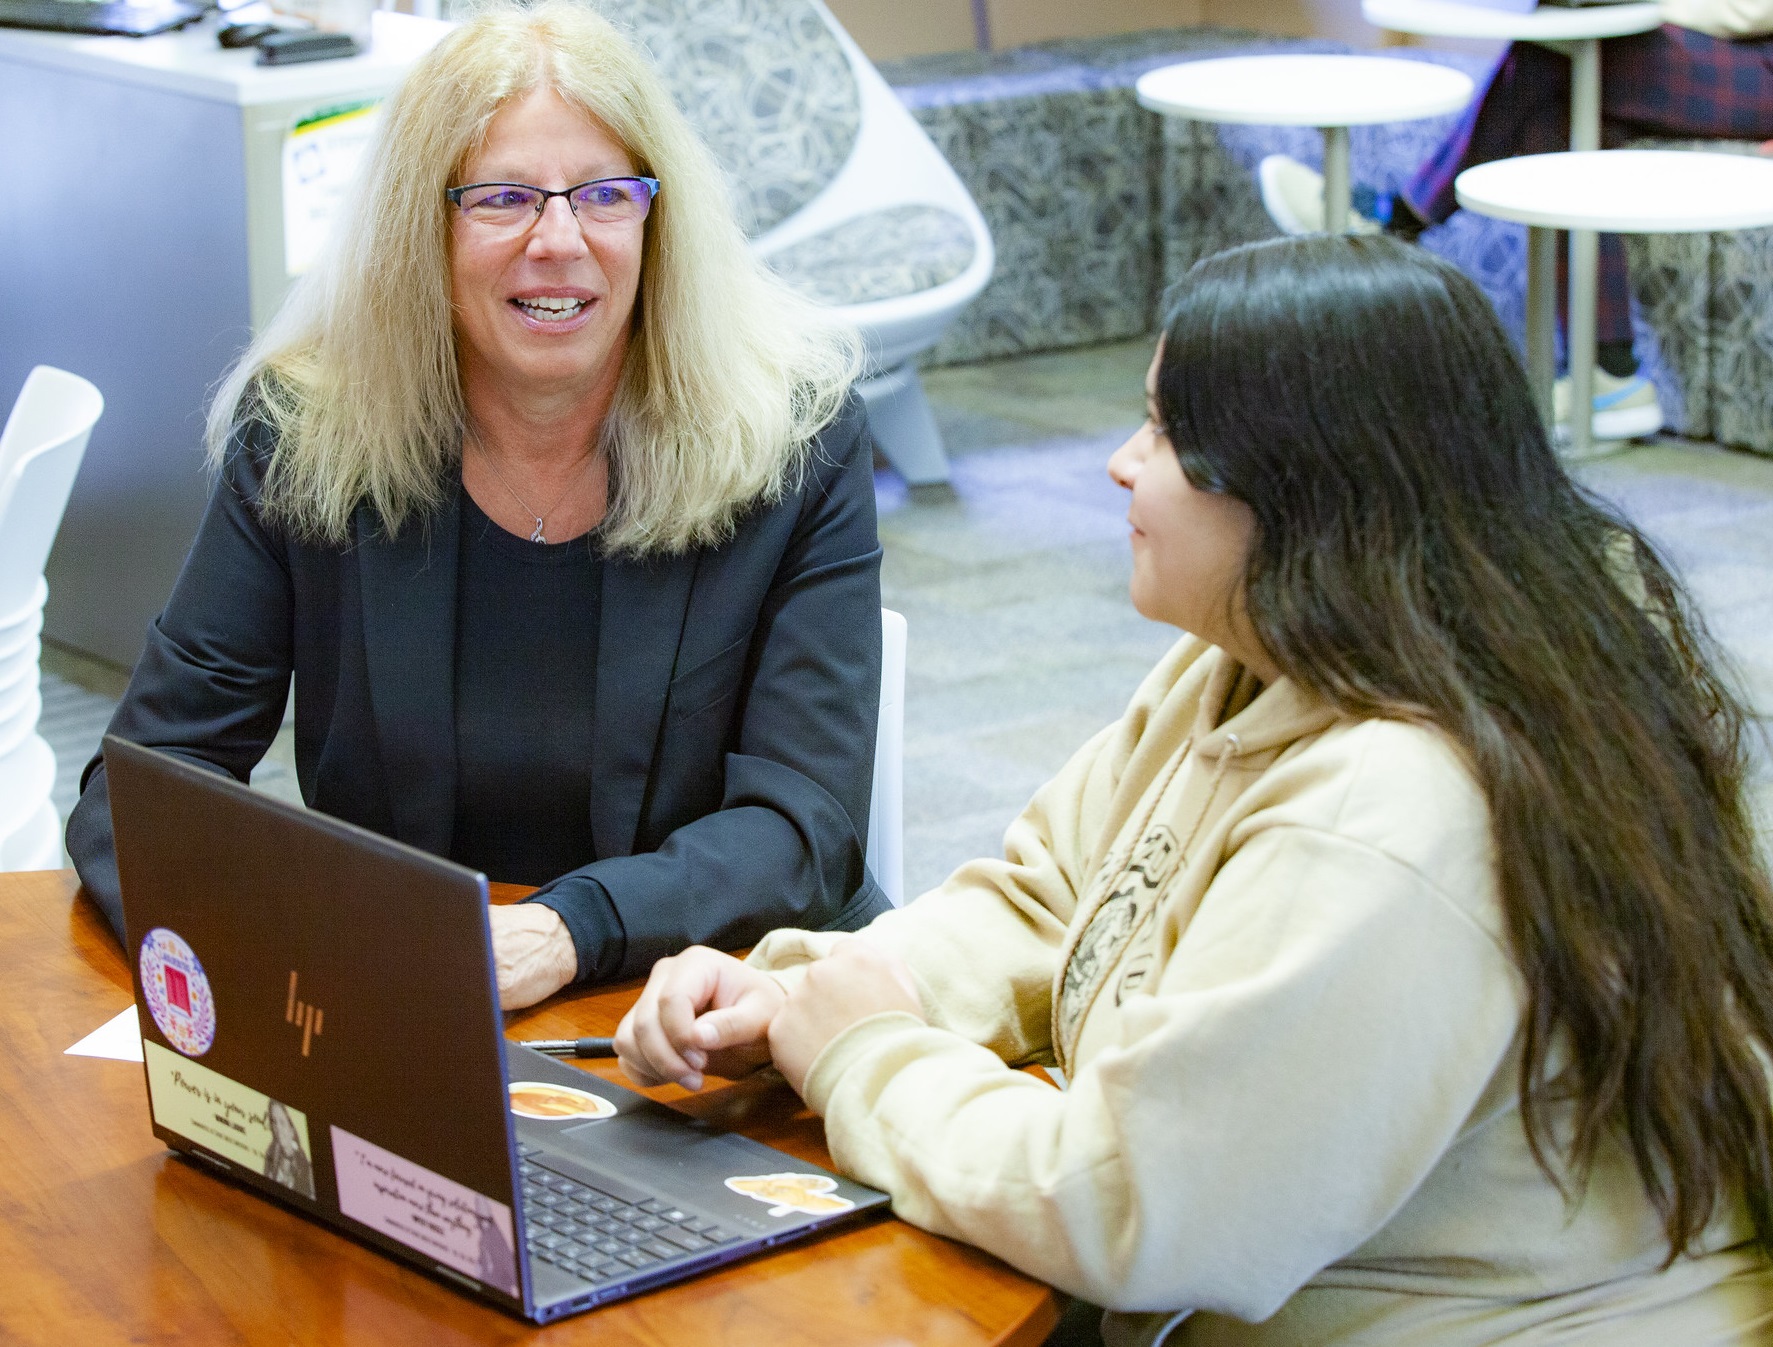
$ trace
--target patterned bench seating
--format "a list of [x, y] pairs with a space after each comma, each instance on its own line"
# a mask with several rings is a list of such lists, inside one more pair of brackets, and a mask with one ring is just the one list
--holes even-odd
[[[1679, 410], [1679, 428], [1686, 435], [1773, 455], [1773, 228], [1709, 234], [1627, 236], [1627, 249], [1640, 332], [1647, 331], [1659, 345], [1661, 357], [1654, 372], [1665, 408]], [[1756, 143], [1711, 141], [1644, 141], [1643, 146], [1748, 154], [1759, 152]]]
[[[1132, 85], [1148, 69], [1181, 60], [1270, 51], [1349, 52], [1346, 44], [1285, 39], [1234, 29], [1199, 27], [1047, 43], [1002, 53], [959, 53], [884, 63], [882, 72], [962, 178], [991, 228], [1000, 263], [993, 280], [925, 360], [939, 364], [1120, 339], [1153, 331], [1162, 289], [1202, 255], [1274, 232], [1256, 196], [1252, 171], [1262, 155], [1281, 150], [1315, 162], [1321, 138], [1310, 129], [1219, 126], [1159, 117], [1137, 106]], [[1382, 188], [1399, 180], [1437, 142], [1451, 119], [1355, 129], [1351, 148], [1356, 178]], [[1470, 57], [1432, 57], [1472, 68]]]
[[[1279, 151], [1316, 164], [1322, 139], [1310, 129], [1219, 125], [1161, 118], [1138, 107], [1132, 85], [1143, 71], [1174, 61], [1264, 51], [1350, 51], [1347, 45], [1204, 27], [1043, 44], [1008, 52], [916, 58], [882, 65], [882, 71], [956, 170], [988, 221], [1000, 260], [994, 279], [923, 362], [943, 364], [1134, 337], [1155, 331], [1163, 288], [1202, 255], [1276, 232], [1259, 204], [1253, 170], [1264, 155]], [[1639, 345], [1675, 430], [1773, 454], [1773, 270], [1773, 230], [1739, 234], [1634, 238], [1627, 243], [1638, 305]], [[1520, 340], [1525, 316], [1525, 230], [1461, 212], [1423, 236], [1423, 244], [1458, 264], [1487, 292], [1508, 329]], [[1353, 129], [1353, 180], [1377, 190], [1395, 190], [1441, 139], [1454, 119], [1448, 117]], [[1478, 76], [1485, 62], [1466, 55], [1389, 48], [1387, 56], [1444, 62]]]

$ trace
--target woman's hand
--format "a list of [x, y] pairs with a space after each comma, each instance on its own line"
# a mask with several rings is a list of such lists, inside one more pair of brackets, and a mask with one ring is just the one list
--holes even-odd
[[858, 938], [841, 941], [829, 956], [811, 965], [803, 980], [773, 1019], [767, 1035], [774, 1064], [803, 1099], [805, 1078], [819, 1052], [842, 1031], [864, 1018], [887, 1011], [903, 1010], [923, 1019], [921, 1000], [909, 967], [899, 957]]
[[562, 919], [555, 910], [539, 902], [490, 907], [489, 917], [501, 1007], [509, 1011], [538, 1003], [573, 981], [578, 971], [577, 951]]
[[639, 1085], [657, 1085], [671, 1080], [691, 1091], [702, 1088], [705, 1072], [736, 1079], [768, 1062], [770, 1025], [787, 997], [776, 979], [724, 953], [694, 945], [681, 954], [656, 961], [641, 997], [623, 1018], [614, 1040], [623, 1071]]

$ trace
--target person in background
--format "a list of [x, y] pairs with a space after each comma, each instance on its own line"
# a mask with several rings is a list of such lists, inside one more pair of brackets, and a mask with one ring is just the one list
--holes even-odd
[[[1647, 33], [1608, 39], [1602, 44], [1602, 148], [1617, 148], [1639, 138], [1762, 140], [1773, 136], [1773, 0], [1662, 0], [1665, 25]], [[1375, 216], [1357, 219], [1354, 227], [1373, 233], [1381, 229], [1413, 242], [1425, 228], [1442, 223], [1456, 211], [1454, 180], [1464, 169], [1497, 159], [1569, 149], [1571, 70], [1567, 57], [1528, 42], [1510, 45], [1480, 85], [1478, 95], [1440, 146], [1395, 195], [1372, 195]], [[1592, 425], [1596, 439], [1621, 439], [1652, 435], [1663, 426], [1663, 411], [1633, 352], [1629, 280], [1623, 243], [1617, 235], [1601, 235], [1597, 297], [1597, 364]], [[1277, 226], [1289, 235], [1322, 230], [1322, 176], [1284, 154], [1265, 158], [1257, 172], [1264, 205]], [[1557, 421], [1568, 424], [1570, 390], [1566, 379], [1556, 387]]]
[[[742, 946], [783, 922], [853, 929], [889, 905], [863, 864], [878, 708], [881, 629], [871, 441], [853, 382], [859, 339], [789, 291], [756, 262], [731, 214], [725, 182], [643, 54], [583, 5], [495, 8], [442, 40], [389, 102], [381, 135], [331, 252], [247, 352], [214, 401], [209, 446], [220, 475], [185, 567], [137, 665], [111, 732], [245, 780], [277, 733], [294, 676], [296, 773], [310, 806], [541, 893], [492, 913], [493, 947], [504, 1004], [527, 1005], [572, 982], [635, 976], [692, 942]], [[123, 935], [104, 761], [92, 760], [66, 838], [86, 891]]]
[[[1643, 535], [1568, 479], [1535, 413], [1523, 371], [1483, 294], [1445, 261], [1391, 239], [1318, 237], [1251, 244], [1202, 261], [1178, 285], [1148, 380], [1149, 420], [1109, 459], [1110, 476], [1129, 491], [1134, 605], [1187, 633], [1141, 684], [1122, 719], [1086, 743], [1008, 829], [1002, 859], [979, 859], [855, 936], [772, 932], [744, 962], [704, 949], [661, 961], [616, 1039], [628, 1075], [693, 1087], [769, 1059], [822, 1117], [837, 1165], [890, 1193], [902, 1219], [975, 1245], [1089, 1303], [1110, 1307], [1108, 1341], [1249, 1347], [1655, 1347], [1766, 1343], [1773, 1328], [1773, 1123], [1766, 1048], [1773, 1043], [1773, 897], [1744, 806], [1746, 712], [1722, 681], [1680, 587]], [[1033, 1061], [1063, 1069], [1064, 1092], [1013, 1067]]]

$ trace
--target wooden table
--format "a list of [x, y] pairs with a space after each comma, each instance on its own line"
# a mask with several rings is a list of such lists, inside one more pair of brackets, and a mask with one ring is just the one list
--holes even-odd
[[[1055, 1293], [975, 1249], [878, 1218], [548, 1327], [531, 1327], [172, 1156], [151, 1133], [140, 1066], [64, 1055], [64, 1049], [130, 1004], [130, 976], [121, 951], [70, 871], [0, 874], [0, 1219], [0, 1342], [90, 1346], [126, 1342], [331, 1344], [598, 1343], [599, 1347], [758, 1344], [771, 1346], [1039, 1344], [1057, 1321]], [[647, 1092], [806, 1160], [829, 1166], [821, 1125], [785, 1088], [753, 1081], [714, 1086], [693, 1097], [673, 1087]], [[553, 1001], [510, 1019], [513, 1038], [610, 1034], [639, 987], [632, 984]], [[592, 1073], [619, 1079], [614, 1063], [591, 1063]]]

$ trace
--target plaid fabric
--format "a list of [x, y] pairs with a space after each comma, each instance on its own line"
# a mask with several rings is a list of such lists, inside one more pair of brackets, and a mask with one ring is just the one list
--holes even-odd
[[[1602, 42], [1602, 145], [1611, 149], [1645, 136], [1759, 140], [1773, 135], [1773, 39], [1728, 41], [1670, 25], [1646, 33]], [[1400, 195], [1427, 223], [1440, 223], [1456, 210], [1453, 183], [1462, 169], [1496, 159], [1568, 149], [1570, 132], [1570, 66], [1566, 57], [1523, 42], [1509, 47], [1481, 87], [1480, 95], [1438, 149], [1423, 163]], [[1597, 336], [1601, 342], [1630, 342], [1629, 286], [1623, 245], [1617, 236], [1601, 236]]]

